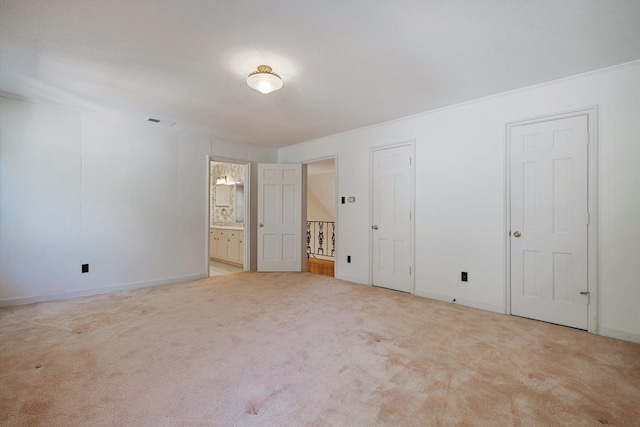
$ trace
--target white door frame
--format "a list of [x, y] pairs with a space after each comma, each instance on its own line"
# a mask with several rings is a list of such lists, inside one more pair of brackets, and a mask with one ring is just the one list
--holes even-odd
[[393, 144], [371, 147], [369, 158], [369, 193], [370, 197], [369, 204], [369, 279], [368, 283], [371, 287], [373, 283], [374, 258], [373, 253], [373, 210], [373, 178], [374, 152], [404, 146], [409, 146], [411, 150], [411, 187], [409, 192], [411, 217], [410, 226], [410, 252], [409, 257], [411, 276], [410, 294], [415, 295], [415, 279], [416, 275], [415, 266], [415, 223], [416, 219], [415, 210], [415, 170], [416, 166], [415, 143], [415, 139], [410, 140]]
[[[339, 213], [339, 203], [338, 190], [339, 186], [338, 165], [338, 153], [332, 155], [306, 160], [302, 162], [303, 166], [308, 164], [333, 159], [334, 161], [335, 189], [334, 187], [335, 209], [334, 215], [335, 227], [335, 233], [336, 239], [335, 243], [334, 266], [334, 277], [338, 278], [339, 260], [339, 239], [336, 238], [339, 236], [339, 219], [338, 221]], [[305, 178], [303, 181], [304, 184], [303, 189], [303, 224], [306, 228], [307, 216], [306, 206], [307, 202], [306, 198], [307, 186], [307, 182], [306, 177], [307, 173], [307, 169], [303, 169], [303, 174]], [[303, 259], [306, 259], [306, 244], [303, 244]], [[303, 271], [306, 271], [306, 262], [304, 262], [304, 267]]]
[[587, 308], [588, 324], [588, 332], [598, 334], [598, 314], [599, 294], [598, 271], [598, 212], [597, 193], [598, 176], [597, 172], [598, 160], [597, 155], [598, 129], [597, 125], [598, 115], [598, 106], [592, 106], [561, 113], [536, 117], [507, 123], [505, 129], [505, 205], [505, 313], [511, 316], [511, 239], [510, 235], [511, 227], [511, 196], [510, 191], [511, 181], [510, 157], [511, 159], [510, 139], [511, 127], [584, 115], [588, 115], [588, 175], [587, 179], [588, 193], [588, 199], [587, 254], [588, 270], [587, 274], [589, 297], [589, 303]]
[[244, 178], [244, 195], [245, 211], [244, 232], [243, 242], [244, 246], [243, 250], [244, 252], [243, 271], [251, 271], [251, 204], [250, 205], [251, 198], [251, 165], [250, 161], [223, 157], [209, 154], [206, 158], [207, 178], [206, 230], [207, 239], [206, 240], [206, 277], [209, 277], [210, 271], [210, 223], [211, 213], [210, 208], [211, 186], [211, 180], [210, 163], [215, 162], [230, 163], [244, 166], [245, 175]]

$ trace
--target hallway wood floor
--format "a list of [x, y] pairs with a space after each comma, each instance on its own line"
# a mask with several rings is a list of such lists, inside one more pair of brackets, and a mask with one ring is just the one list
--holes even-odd
[[326, 260], [317, 258], [307, 258], [307, 272], [317, 274], [334, 277], [334, 261], [330, 260]]

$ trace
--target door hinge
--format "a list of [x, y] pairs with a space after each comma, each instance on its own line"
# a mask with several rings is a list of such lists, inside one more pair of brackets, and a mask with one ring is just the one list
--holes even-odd
[[412, 164], [412, 157], [409, 157], [409, 162], [411, 166]]
[[590, 212], [587, 212], [586, 215], [586, 222], [588, 226], [590, 223]]
[[409, 267], [409, 275], [413, 274], [412, 273], [412, 269], [413, 268]]

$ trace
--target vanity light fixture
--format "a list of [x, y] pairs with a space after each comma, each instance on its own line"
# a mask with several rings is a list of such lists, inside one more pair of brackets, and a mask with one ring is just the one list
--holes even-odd
[[277, 73], [273, 72], [271, 67], [267, 65], [259, 65], [256, 70], [248, 75], [247, 82], [248, 86], [265, 94], [278, 90], [283, 87], [283, 82], [281, 78]]
[[239, 184], [239, 183], [232, 180], [229, 180], [227, 176], [220, 176], [216, 181], [216, 185], [230, 185]]

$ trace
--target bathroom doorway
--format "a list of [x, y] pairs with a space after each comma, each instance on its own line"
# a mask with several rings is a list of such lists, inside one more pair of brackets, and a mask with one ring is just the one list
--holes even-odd
[[244, 271], [249, 264], [246, 241], [247, 229], [248, 196], [247, 173], [248, 165], [210, 159], [209, 166], [209, 260], [209, 276], [216, 276]]

